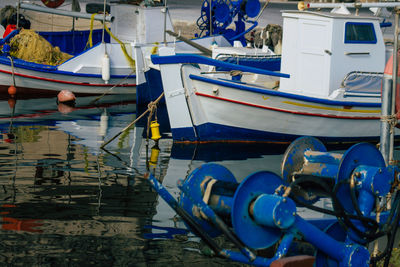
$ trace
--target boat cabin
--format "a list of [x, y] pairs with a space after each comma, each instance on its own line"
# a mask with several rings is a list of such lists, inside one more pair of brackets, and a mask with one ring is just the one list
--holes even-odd
[[[111, 26], [111, 32], [117, 36], [123, 42], [153, 43], [164, 40], [164, 23], [166, 30], [174, 31], [169, 12], [165, 13], [165, 7], [161, 6], [145, 6], [147, 7], [127, 4], [111, 4], [111, 15], [115, 18]], [[167, 34], [165, 40], [170, 42], [174, 40], [174, 38]], [[110, 42], [116, 42], [113, 38]]]
[[290, 79], [281, 78], [279, 90], [317, 97], [328, 97], [341, 87], [342, 80], [351, 72], [383, 72], [385, 65], [385, 46], [378, 18], [306, 11], [283, 11], [283, 35], [281, 72], [290, 74]]

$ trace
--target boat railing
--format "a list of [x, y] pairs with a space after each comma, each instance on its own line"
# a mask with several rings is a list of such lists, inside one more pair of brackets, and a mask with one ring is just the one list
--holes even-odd
[[248, 59], [266, 59], [264, 58], [273, 59], [280, 59], [281, 57], [281, 55], [273, 55], [257, 54], [251, 55], [229, 54], [221, 53], [216, 56], [215, 59], [219, 60], [223, 60], [229, 58]]
[[343, 96], [364, 97], [380, 97], [381, 93], [383, 74], [383, 72], [372, 72], [355, 71], [348, 73], [342, 81], [341, 86], [345, 91]]
[[192, 54], [177, 54], [175, 55], [166, 56], [152, 55], [151, 58], [153, 64], [200, 64], [218, 67], [224, 68], [226, 70], [235, 70], [244, 72], [248, 72], [258, 74], [278, 77], [283, 78], [290, 78], [290, 74], [281, 73], [279, 72], [266, 70], [254, 67], [246, 66], [224, 62], [225, 61], [218, 60], [203, 56]]
[[[269, 55], [263, 54], [265, 55], [257, 54], [248, 55], [228, 54], [223, 53], [216, 55], [215, 59], [223, 61], [229, 63], [258, 68], [267, 70], [272, 71], [279, 71], [281, 66], [281, 55], [273, 55], [269, 54]], [[223, 68], [217, 67], [216, 70], [226, 70]]]

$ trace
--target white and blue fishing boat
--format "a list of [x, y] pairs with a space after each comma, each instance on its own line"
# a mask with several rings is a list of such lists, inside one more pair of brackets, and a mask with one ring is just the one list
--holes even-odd
[[[95, 13], [104, 12], [102, 4], [97, 4], [97, 8], [86, 8], [86, 12], [72, 12], [61, 8], [55, 9], [63, 1], [44, 1], [50, 8], [28, 3], [18, 3], [17, 10], [28, 10], [78, 18], [98, 20], [109, 24], [109, 31], [99, 29], [95, 30], [54, 32], [38, 32], [43, 37], [53, 45], [59, 47], [61, 51], [74, 56], [65, 62], [55, 65], [40, 64], [9, 56], [4, 50], [0, 57], [0, 89], [6, 91], [10, 85], [15, 85], [19, 92], [34, 92], [67, 89], [75, 93], [92, 94], [110, 93], [115, 94], [128, 94], [137, 93], [137, 103], [146, 103], [157, 98], [162, 90], [160, 75], [158, 69], [149, 68], [150, 56], [159, 46], [172, 45], [179, 51], [191, 53], [200, 52], [197, 47], [210, 48], [213, 44], [219, 47], [231, 47], [235, 39], [244, 39], [244, 34], [256, 25], [247, 29], [239, 28], [235, 31], [224, 29], [231, 23], [233, 18], [231, 13], [227, 18], [214, 19], [213, 32], [191, 41], [198, 46], [193, 46], [184, 42], [174, 42], [175, 37], [165, 33], [174, 31], [167, 5], [162, 1], [138, 1], [133, 4], [113, 3], [104, 5], [107, 16]], [[259, 10], [259, 0], [251, 0], [247, 10], [254, 16]], [[8, 43], [17, 32], [14, 32], [0, 41], [0, 44]], [[230, 39], [218, 33], [223, 27], [225, 33], [233, 34]], [[237, 14], [240, 10], [241, 0], [234, 7], [230, 6]], [[217, 26], [221, 19], [226, 22], [222, 28]], [[94, 45], [87, 47], [91, 38]], [[208, 12], [207, 8], [203, 6], [202, 12]], [[220, 9], [227, 6], [214, 5]], [[204, 6], [208, 5], [206, 0]]]
[[[201, 7], [200, 16], [197, 20], [199, 34], [194, 34], [193, 39], [188, 39], [177, 33], [167, 31], [167, 33], [177, 38], [177, 42], [163, 42], [159, 44], [152, 43], [142, 44], [137, 43], [135, 49], [135, 54], [137, 70], [137, 99], [139, 104], [147, 103], [156, 100], [163, 90], [159, 67], [157, 64], [153, 64], [150, 57], [157, 52], [159, 48], [166, 46], [170, 47], [174, 47], [176, 53], [185, 54], [202, 54], [208, 57], [235, 64], [239, 64], [247, 66], [256, 66], [267, 70], [278, 71], [280, 70], [281, 57], [265, 45], [259, 48], [252, 47], [246, 38], [246, 34], [252, 31], [258, 25], [257, 21], [266, 6], [262, 8], [259, 0], [253, 0], [247, 1], [241, 0], [235, 1], [223, 0], [204, 0]], [[265, 31], [264, 44], [268, 34]], [[222, 71], [225, 69], [218, 69]]]
[[[171, 19], [164, 11], [164, 5], [139, 5], [115, 3], [106, 6], [110, 11], [108, 15], [92, 14], [81, 12], [73, 12], [65, 10], [45, 7], [34, 4], [18, 3], [18, 10], [22, 9], [78, 18], [98, 20], [109, 24], [109, 31], [112, 37], [110, 38], [108, 31], [103, 30], [85, 31], [45, 32], [38, 33], [52, 44], [59, 47], [64, 52], [70, 53], [74, 56], [63, 63], [55, 65], [40, 64], [12, 57], [4, 50], [0, 55], [0, 86], [4, 91], [13, 84], [18, 88], [18, 92], [27, 91], [59, 91], [63, 89], [67, 89], [75, 93], [92, 94], [110, 93], [115, 94], [136, 94], [136, 73], [133, 47], [135, 42], [150, 43], [159, 42], [164, 39], [164, 27], [159, 26], [166, 24], [165, 29], [173, 30]], [[0, 41], [4, 45], [16, 32], [14, 32]], [[88, 48], [85, 46], [89, 43], [89, 35], [93, 37], [93, 46]], [[167, 41], [172, 41], [173, 37], [167, 37]], [[102, 11], [102, 4], [98, 11]]]
[[[160, 65], [167, 106], [173, 139], [177, 142], [188, 141], [235, 141], [288, 142], [300, 136], [314, 136], [329, 142], [369, 140], [379, 140], [381, 113], [381, 83], [389, 49], [385, 44], [378, 17], [308, 11], [283, 11], [283, 34], [281, 72], [274, 72], [252, 67], [232, 65], [227, 63], [194, 55], [175, 54], [173, 49], [160, 49], [159, 55], [152, 57], [153, 63]], [[229, 68], [232, 72], [204, 71], [198, 64]]]

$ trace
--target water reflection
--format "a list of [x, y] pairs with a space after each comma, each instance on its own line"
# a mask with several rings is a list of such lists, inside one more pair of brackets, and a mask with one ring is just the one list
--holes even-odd
[[[206, 257], [207, 249], [197, 238], [187, 232], [185, 224], [176, 216], [174, 211], [152, 190], [141, 175], [149, 169], [177, 199], [180, 195], [176, 183], [178, 179], [183, 179], [192, 171], [206, 162], [217, 162], [231, 170], [239, 182], [251, 173], [261, 170], [269, 170], [279, 174], [282, 155], [286, 147], [282, 146], [238, 144], [177, 145], [169, 138], [167, 117], [163, 112], [166, 107], [160, 107], [157, 114], [164, 136], [155, 147], [154, 141], [146, 139], [146, 119], [122, 134], [101, 151], [100, 145], [117, 134], [136, 118], [137, 108], [133, 98], [110, 96], [104, 98], [95, 106], [90, 104], [94, 97], [78, 97], [75, 108], [68, 113], [59, 111], [54, 97], [48, 98], [16, 99], [14, 107], [8, 106], [8, 97], [0, 98], [0, 226], [0, 261], [6, 265], [49, 266], [57, 265], [64, 266], [162, 266], [203, 265], [217, 266], [229, 263], [225, 260]], [[222, 246], [229, 249], [230, 243]]]
[[[141, 127], [135, 127], [124, 133], [106, 147], [111, 153], [99, 149], [101, 143], [117, 134], [136, 117], [136, 106], [133, 98], [108, 96], [94, 106], [89, 104], [94, 97], [78, 97], [75, 107], [68, 112], [59, 109], [54, 97], [44, 98], [18, 98], [11, 101], [13, 105], [9, 106], [8, 96], [2, 96], [0, 100], [0, 199], [0, 261], [6, 265], [53, 266], [51, 265], [72, 266], [92, 265], [97, 266], [140, 266], [190, 263], [198, 261], [200, 266], [208, 262], [212, 265], [221, 264], [221, 260], [205, 258], [198, 253], [199, 243], [196, 239], [188, 241], [186, 229], [165, 229], [165, 222], [155, 223], [160, 202], [157, 195], [141, 177], [148, 167], [146, 159], [150, 156], [153, 143], [146, 143], [145, 130]], [[159, 155], [153, 161], [152, 170], [162, 181], [168, 167], [172, 144], [171, 139], [162, 139], [159, 143]], [[174, 213], [170, 210], [168, 218], [174, 221]]]

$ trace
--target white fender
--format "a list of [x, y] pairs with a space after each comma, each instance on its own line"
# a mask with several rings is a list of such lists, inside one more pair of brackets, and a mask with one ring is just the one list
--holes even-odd
[[102, 62], [102, 78], [107, 85], [110, 79], [110, 59], [107, 53], [103, 55]]

